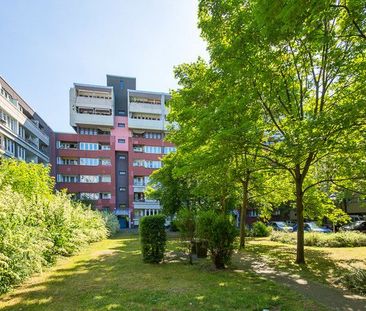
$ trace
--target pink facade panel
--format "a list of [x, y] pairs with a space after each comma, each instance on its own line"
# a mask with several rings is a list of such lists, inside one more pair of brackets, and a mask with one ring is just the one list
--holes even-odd
[[115, 150], [118, 151], [124, 151], [128, 152], [128, 143], [131, 136], [131, 134], [128, 128], [128, 117], [121, 117], [119, 116], [114, 118], [114, 127], [111, 131], [111, 135], [114, 136], [115, 142]]

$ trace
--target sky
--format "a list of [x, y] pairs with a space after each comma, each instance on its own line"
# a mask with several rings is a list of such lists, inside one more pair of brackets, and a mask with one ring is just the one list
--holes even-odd
[[199, 56], [207, 58], [206, 44], [201, 38], [197, 23], [197, 0], [16, 0], [6, 0], [1, 2], [0, 35], [0, 74], [35, 111], [49, 124], [54, 131], [69, 132], [73, 130], [69, 125], [69, 90], [74, 82], [81, 83], [106, 85], [106, 74], [136, 77], [137, 89], [141, 90], [166, 92], [177, 87], [177, 82], [174, 78], [173, 67], [182, 63], [195, 61]]

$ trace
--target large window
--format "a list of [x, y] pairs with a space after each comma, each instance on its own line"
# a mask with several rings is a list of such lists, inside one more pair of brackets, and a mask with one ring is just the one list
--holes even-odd
[[144, 152], [147, 153], [161, 154], [162, 152], [161, 153], [162, 149], [161, 151], [162, 148], [158, 146], [144, 146]]
[[148, 160], [146, 161], [145, 162], [145, 167], [148, 168], [161, 168], [161, 161], [154, 161]]
[[99, 159], [97, 158], [80, 158], [80, 165], [89, 166], [98, 166], [99, 164]]
[[80, 183], [98, 183], [99, 181], [99, 176], [93, 175], [80, 175]]
[[79, 146], [80, 150], [98, 150], [99, 148], [99, 147], [98, 143], [92, 143], [80, 142]]
[[102, 175], [101, 178], [101, 182], [107, 182], [107, 183], [111, 182], [111, 176], [109, 175]]
[[81, 199], [94, 200], [98, 200], [100, 196], [100, 194], [98, 193], [80, 193], [80, 197]]

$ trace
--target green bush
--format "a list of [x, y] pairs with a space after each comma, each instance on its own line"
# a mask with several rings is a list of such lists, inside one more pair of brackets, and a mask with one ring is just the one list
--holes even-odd
[[219, 214], [214, 211], [203, 211], [198, 214], [197, 221], [197, 236], [202, 239], [206, 240], [208, 244], [208, 249], [210, 250], [211, 258], [217, 269], [225, 269], [225, 264], [229, 263], [232, 255], [233, 249], [233, 243], [237, 234], [237, 230], [234, 225], [230, 220], [228, 216], [223, 214]]
[[250, 236], [257, 237], [265, 237], [270, 236], [272, 230], [271, 229], [271, 228], [266, 226], [263, 222], [259, 221], [258, 221], [254, 223], [251, 230], [250, 231]]
[[[327, 233], [315, 233], [305, 232], [304, 238], [304, 242], [306, 246], [328, 247], [355, 247], [366, 246], [366, 236], [364, 233], [356, 232], [349, 232]], [[275, 231], [273, 231], [271, 235], [271, 240], [280, 242], [288, 244], [296, 244], [297, 236], [296, 238], [296, 233], [290, 233]]]
[[87, 244], [105, 238], [108, 232], [104, 220], [99, 212], [93, 211], [82, 204], [73, 202], [65, 193], [52, 193], [53, 179], [48, 175], [49, 169], [42, 165], [25, 163], [2, 159], [0, 166], [0, 294], [5, 292], [32, 274], [41, 271], [43, 267], [53, 264], [59, 255], [70, 256]]
[[195, 234], [195, 229], [196, 225], [195, 214], [191, 209], [186, 208], [182, 208], [177, 214], [176, 225], [180, 233], [180, 236], [188, 251], [189, 261], [192, 265], [192, 258], [193, 250], [192, 252], [193, 241]]
[[166, 243], [165, 220], [165, 215], [153, 215], [151, 216], [146, 216], [141, 219], [139, 227], [141, 243], [142, 251], [143, 261], [147, 263], [158, 263], [162, 261], [164, 254]]
[[115, 234], [120, 230], [120, 225], [117, 216], [109, 212], [105, 211], [101, 212], [103, 220], [104, 220], [106, 227], [108, 231], [108, 236], [111, 236]]
[[366, 292], [366, 270], [364, 269], [354, 269], [354, 270], [347, 274], [342, 278], [342, 282], [347, 288], [351, 290], [359, 293], [365, 296]]

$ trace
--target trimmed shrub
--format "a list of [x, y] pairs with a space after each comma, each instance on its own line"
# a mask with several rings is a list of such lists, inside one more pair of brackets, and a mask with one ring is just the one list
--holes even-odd
[[271, 228], [266, 226], [263, 222], [259, 221], [258, 221], [254, 223], [251, 230], [250, 231], [250, 236], [257, 237], [265, 237], [270, 236], [272, 230], [271, 229]]
[[225, 264], [229, 263], [232, 255], [233, 249], [233, 243], [237, 234], [237, 230], [234, 225], [230, 220], [228, 216], [223, 214], [219, 214], [214, 211], [203, 211], [205, 212], [200, 212], [197, 218], [197, 236], [202, 239], [206, 240], [210, 251], [211, 258], [217, 269], [225, 269]]
[[346, 274], [342, 279], [342, 283], [349, 289], [364, 295], [366, 294], [366, 270], [364, 269], [353, 269], [350, 273]]
[[[315, 233], [305, 232], [304, 238], [304, 242], [306, 246], [328, 247], [355, 247], [366, 246], [366, 236], [364, 233], [356, 232], [349, 232], [327, 233]], [[297, 236], [296, 238], [296, 233], [290, 233], [275, 231], [273, 231], [271, 235], [271, 240], [280, 242], [288, 244], [296, 244]]]
[[117, 216], [109, 212], [105, 211], [103, 211], [102, 213], [101, 211], [102, 217], [103, 219], [108, 232], [108, 236], [111, 236], [115, 234], [120, 230], [120, 225]]
[[151, 216], [147, 216], [142, 218], [140, 222], [139, 229], [141, 242], [143, 261], [147, 263], [159, 263], [163, 260], [166, 243], [165, 220], [165, 215], [153, 215]]

